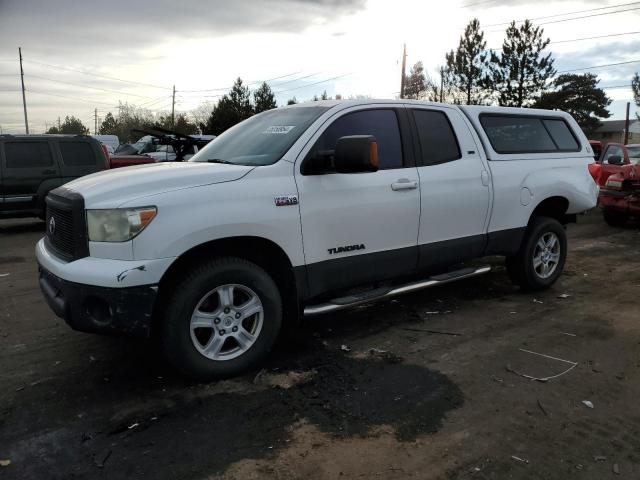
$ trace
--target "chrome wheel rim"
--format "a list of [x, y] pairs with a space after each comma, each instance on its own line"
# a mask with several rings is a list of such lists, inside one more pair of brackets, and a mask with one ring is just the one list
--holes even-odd
[[192, 314], [190, 322], [190, 333], [193, 344], [199, 353], [211, 360], [220, 361], [230, 360], [243, 354], [253, 346], [261, 332], [264, 320], [264, 309], [260, 298], [253, 290], [246, 286], [237, 284], [226, 284], [213, 289], [203, 296], [196, 306]]
[[551, 277], [557, 269], [560, 260], [561, 246], [558, 236], [553, 232], [546, 232], [540, 236], [535, 246], [533, 254], [533, 267], [537, 276], [543, 279]]

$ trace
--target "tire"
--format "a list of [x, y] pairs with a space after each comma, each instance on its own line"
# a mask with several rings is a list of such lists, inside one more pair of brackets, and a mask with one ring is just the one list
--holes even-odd
[[551, 287], [562, 273], [566, 259], [567, 249], [566, 233], [563, 227], [557, 220], [547, 217], [534, 217], [528, 226], [519, 251], [515, 256], [507, 257], [506, 262], [507, 271], [512, 282], [526, 290], [542, 290]]
[[629, 218], [628, 214], [624, 212], [613, 210], [605, 209], [607, 210], [603, 210], [603, 216], [606, 223], [611, 226], [617, 227], [624, 226], [627, 222]]
[[206, 381], [238, 375], [258, 365], [267, 355], [277, 339], [282, 323], [282, 301], [278, 287], [268, 273], [258, 266], [241, 258], [227, 257], [210, 261], [185, 274], [172, 283], [173, 291], [164, 304], [165, 308], [161, 320], [161, 344], [168, 361], [181, 372], [199, 381]]

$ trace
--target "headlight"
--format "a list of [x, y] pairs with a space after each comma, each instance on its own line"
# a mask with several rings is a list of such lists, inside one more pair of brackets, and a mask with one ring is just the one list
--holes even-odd
[[86, 214], [89, 240], [99, 242], [124, 242], [130, 240], [140, 233], [153, 219], [156, 215], [157, 211], [156, 207], [140, 207], [142, 208], [121, 209], [87, 210]]

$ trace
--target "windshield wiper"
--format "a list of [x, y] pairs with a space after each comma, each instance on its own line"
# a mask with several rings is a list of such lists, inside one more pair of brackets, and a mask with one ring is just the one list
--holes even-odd
[[207, 163], [211, 163], [228, 164], [234, 164], [234, 163], [227, 160], [221, 159], [209, 159], [208, 158]]

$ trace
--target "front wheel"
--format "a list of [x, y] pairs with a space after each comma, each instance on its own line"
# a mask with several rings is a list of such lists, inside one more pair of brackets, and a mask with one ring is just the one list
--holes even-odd
[[520, 250], [514, 257], [507, 257], [506, 265], [508, 273], [512, 281], [527, 290], [540, 290], [548, 288], [558, 279], [563, 270], [567, 252], [567, 244], [566, 233], [563, 227], [557, 220], [546, 217], [537, 217], [532, 220], [527, 228]]
[[237, 375], [255, 366], [265, 358], [277, 339], [282, 321], [282, 303], [279, 290], [272, 278], [259, 266], [240, 258], [222, 258], [205, 263], [172, 283], [174, 291], [166, 302], [166, 309], [163, 315], [161, 339], [163, 349], [168, 359], [177, 369], [198, 380], [205, 381]]

